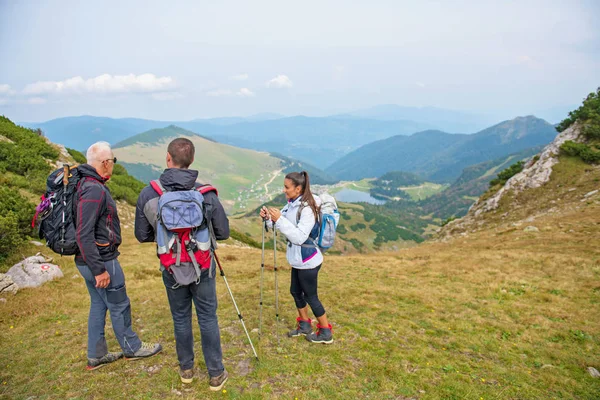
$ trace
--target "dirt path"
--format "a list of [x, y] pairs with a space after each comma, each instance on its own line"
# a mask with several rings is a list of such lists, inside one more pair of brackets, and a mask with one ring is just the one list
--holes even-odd
[[268, 185], [272, 183], [278, 175], [280, 173], [283, 171], [283, 167], [282, 169], [275, 171], [274, 170], [273, 176], [268, 182], [264, 184], [265, 190], [265, 194], [268, 198], [269, 194]]

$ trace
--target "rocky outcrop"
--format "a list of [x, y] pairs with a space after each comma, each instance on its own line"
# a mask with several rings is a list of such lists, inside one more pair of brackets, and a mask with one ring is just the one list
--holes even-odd
[[484, 200], [479, 199], [470, 209], [465, 217], [452, 221], [442, 228], [439, 234], [440, 239], [447, 238], [453, 236], [457, 233], [479, 228], [484, 225], [484, 221], [479, 217], [483, 214], [497, 209], [502, 198], [509, 193], [518, 193], [528, 189], [540, 187], [549, 181], [553, 168], [558, 162], [558, 157], [561, 145], [568, 140], [579, 142], [583, 141], [580, 125], [576, 123], [556, 136], [553, 142], [546, 146], [539, 155], [528, 161], [521, 172], [511, 177], [501, 189], [490, 197]]
[[527, 163], [522, 171], [510, 178], [502, 188], [491, 197], [482, 202], [478, 201], [469, 210], [474, 216], [478, 216], [482, 213], [496, 209], [502, 197], [510, 191], [517, 193], [529, 188], [537, 188], [549, 181], [552, 171], [553, 166], [557, 163], [561, 145], [567, 140], [576, 141], [581, 141], [580, 128], [575, 124], [559, 134], [552, 143], [545, 147], [538, 157], [534, 158]]
[[28, 258], [10, 268], [5, 275], [10, 277], [17, 286], [17, 290], [22, 288], [35, 287], [39, 287], [45, 282], [63, 277], [63, 273], [57, 265], [49, 263], [53, 259], [47, 259], [39, 253], [36, 255]]

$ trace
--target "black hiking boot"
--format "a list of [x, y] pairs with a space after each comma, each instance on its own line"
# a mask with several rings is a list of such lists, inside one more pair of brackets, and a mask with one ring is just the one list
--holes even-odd
[[332, 328], [331, 324], [326, 328], [321, 326], [317, 323], [317, 329], [316, 333], [313, 333], [306, 335], [306, 340], [313, 343], [318, 343], [329, 344], [333, 343]]
[[297, 326], [295, 330], [292, 330], [288, 332], [288, 337], [297, 337], [303, 335], [307, 335], [312, 333], [312, 319], [304, 320], [299, 317], [295, 320], [297, 320]]
[[102, 357], [98, 358], [88, 358], [86, 370], [91, 371], [100, 368], [108, 364], [116, 361], [123, 357], [123, 352], [116, 352], [110, 353], [110, 352]]

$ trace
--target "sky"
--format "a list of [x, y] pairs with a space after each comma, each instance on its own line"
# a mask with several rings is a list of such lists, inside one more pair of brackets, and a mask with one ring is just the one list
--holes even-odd
[[250, 1], [41, 1], [0, 0], [0, 113], [16, 121], [38, 122], [65, 116], [84, 115], [172, 120], [249, 115], [267, 112], [288, 115], [324, 116], [385, 104], [420, 107], [429, 106], [492, 115], [503, 119], [532, 114], [556, 123], [600, 85], [600, 1], [528, 1], [452, 1], [348, 0], [287, 2], [254, 0]]

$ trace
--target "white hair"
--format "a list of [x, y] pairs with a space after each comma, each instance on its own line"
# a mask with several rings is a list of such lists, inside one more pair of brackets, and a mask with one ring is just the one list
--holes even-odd
[[88, 148], [86, 156], [88, 164], [99, 161], [104, 161], [102, 160], [106, 159], [101, 157], [110, 157], [110, 154], [112, 154], [112, 150], [110, 144], [104, 141], [100, 141], [93, 144]]

